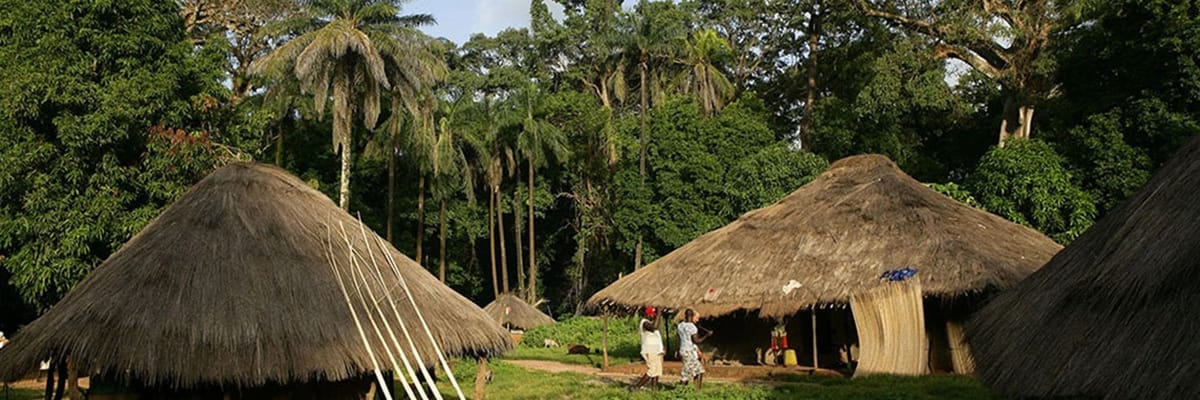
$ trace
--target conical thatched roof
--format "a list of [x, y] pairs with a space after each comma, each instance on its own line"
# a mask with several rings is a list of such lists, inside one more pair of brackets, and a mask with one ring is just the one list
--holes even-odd
[[[0, 380], [17, 380], [51, 355], [69, 354], [85, 373], [98, 370], [154, 386], [185, 387], [208, 384], [243, 387], [263, 384], [346, 379], [371, 370], [372, 365], [327, 256], [332, 233], [336, 267], [348, 286], [354, 271], [339, 226], [345, 226], [352, 244], [367, 262], [388, 265], [383, 251], [391, 253], [442, 351], [453, 354], [499, 354], [512, 346], [508, 334], [475, 305], [452, 290], [368, 230], [364, 241], [358, 221], [322, 194], [281, 169], [265, 165], [235, 164], [218, 169], [191, 189], [78, 284], [61, 302], [17, 334], [0, 352]], [[438, 359], [394, 273], [383, 273], [383, 284], [372, 285], [377, 294], [390, 290], [426, 364]], [[372, 330], [362, 306], [357, 313], [367, 330]], [[404, 338], [388, 308], [390, 325]], [[372, 338], [377, 354], [385, 344]]]
[[613, 305], [627, 307], [650, 305], [671, 308], [691, 307], [706, 315], [721, 315], [739, 310], [758, 311], [762, 317], [786, 316], [816, 304], [849, 303], [850, 296], [879, 284], [880, 274], [889, 269], [917, 267], [926, 295], [947, 296], [1010, 286], [1034, 271], [1062, 247], [1034, 230], [962, 204], [932, 190], [900, 171], [894, 163], [880, 155], [864, 155], [838, 160], [825, 173], [773, 205], [747, 213], [732, 223], [702, 236], [596, 293], [589, 301], [589, 306]]
[[1080, 396], [1111, 399], [1200, 399], [1200, 251], [1200, 138], [1180, 150], [1138, 193], [1072, 243], [1035, 274], [990, 302], [968, 325], [968, 335], [982, 380], [995, 390], [1021, 397]]
[[485, 307], [484, 311], [494, 320], [498, 322], [503, 326], [524, 330], [540, 325], [552, 324], [556, 323], [553, 319], [519, 298], [510, 294], [503, 294]]

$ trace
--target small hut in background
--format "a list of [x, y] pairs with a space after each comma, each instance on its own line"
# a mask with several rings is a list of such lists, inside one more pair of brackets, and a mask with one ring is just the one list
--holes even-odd
[[1182, 148], [1141, 190], [1072, 243], [1035, 274], [990, 302], [969, 324], [968, 332], [983, 383], [1000, 392], [1019, 398], [1200, 399], [1200, 307], [1200, 138]]
[[511, 330], [527, 330], [535, 326], [553, 324], [557, 321], [512, 294], [502, 294], [483, 309], [490, 317], [502, 326]]
[[[37, 369], [40, 360], [69, 358], [82, 374], [91, 375], [94, 390], [104, 385], [133, 398], [261, 398], [332, 399], [363, 398], [377, 369], [394, 370], [379, 351], [390, 344], [375, 335], [360, 335], [360, 326], [390, 326], [401, 342], [412, 338], [412, 359], [434, 367], [440, 358], [434, 344], [445, 354], [484, 357], [511, 349], [510, 337], [480, 309], [385, 242], [325, 196], [283, 170], [268, 165], [236, 164], [222, 167], [201, 181], [86, 277], [62, 301], [18, 333], [0, 352], [0, 381], [14, 381]], [[372, 290], [381, 297], [389, 293], [400, 306], [380, 316], [363, 306], [353, 315], [348, 296], [359, 290]], [[399, 271], [363, 280], [365, 264], [389, 265], [392, 260]], [[348, 247], [355, 249], [357, 263], [351, 262]], [[403, 320], [408, 323], [406, 333], [397, 328]], [[433, 340], [421, 328], [426, 323]]]
[[[838, 354], [860, 344], [862, 372], [925, 373], [929, 368], [967, 372], [972, 370], [961, 327], [982, 294], [1014, 285], [1050, 259], [1062, 247], [1041, 233], [961, 203], [936, 192], [902, 172], [893, 162], [880, 155], [863, 155], [836, 161], [825, 173], [773, 205], [747, 213], [730, 224], [702, 236], [596, 293], [588, 302], [590, 309], [654, 306], [678, 310], [691, 307], [707, 318], [733, 316], [705, 321], [716, 333], [712, 340], [716, 356], [756, 362], [755, 349], [769, 346], [771, 327], [782, 324], [803, 361], [812, 360], [811, 367], [835, 364], [846, 357]], [[887, 271], [915, 269], [913, 278], [897, 282], [881, 278]]]
[[483, 309], [492, 319], [511, 331], [514, 342], [519, 342], [525, 330], [541, 325], [556, 324], [555, 320], [527, 303], [518, 297], [511, 294], [502, 294]]

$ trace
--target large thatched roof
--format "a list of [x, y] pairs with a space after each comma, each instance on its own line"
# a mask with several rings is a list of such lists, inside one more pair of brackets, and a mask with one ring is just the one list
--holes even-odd
[[[339, 226], [347, 228], [352, 246], [364, 253], [363, 258], [387, 266], [383, 251], [391, 253], [441, 349], [452, 354], [496, 354], [512, 347], [507, 333], [476, 306], [452, 290], [368, 230], [364, 241], [358, 221], [322, 194], [281, 169], [265, 165], [239, 164], [225, 166], [206, 177], [91, 273], [47, 313], [23, 329], [0, 352], [0, 380], [17, 380], [51, 355], [70, 354], [84, 372], [99, 370], [152, 385], [186, 387], [204, 384], [247, 387], [269, 382], [277, 383], [344, 379], [371, 370], [371, 363], [329, 261], [329, 234], [333, 234], [338, 271], [348, 283], [354, 273]], [[425, 362], [438, 360], [395, 274], [384, 274], [382, 284], [373, 284], [376, 295], [389, 288]], [[362, 307], [357, 314], [369, 333], [372, 329]], [[388, 307], [390, 325], [403, 337]], [[376, 352], [385, 345], [373, 338]]]
[[763, 317], [785, 316], [817, 304], [848, 303], [851, 295], [879, 284], [879, 276], [886, 270], [907, 267], [918, 268], [926, 295], [947, 296], [1010, 286], [1034, 271], [1062, 247], [1034, 230], [962, 204], [932, 190], [902, 172], [886, 157], [866, 154], [837, 161], [825, 173], [773, 205], [747, 213], [732, 223], [702, 236], [596, 293], [589, 301], [589, 306], [611, 305], [629, 307], [648, 305], [672, 308], [691, 307], [706, 315], [718, 315], [740, 310], [758, 310]]
[[1139, 192], [1067, 247], [1038, 272], [990, 302], [968, 325], [968, 335], [982, 380], [995, 390], [1021, 397], [1082, 396], [1112, 399], [1200, 399], [1200, 312], [1200, 138], [1187, 145]]
[[485, 307], [484, 311], [494, 320], [498, 322], [503, 326], [526, 330], [535, 326], [556, 323], [553, 319], [514, 295], [508, 294], [503, 294]]

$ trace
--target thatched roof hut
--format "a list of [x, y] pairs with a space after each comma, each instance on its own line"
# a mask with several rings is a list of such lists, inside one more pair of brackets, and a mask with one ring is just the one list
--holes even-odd
[[[828, 171], [775, 204], [747, 213], [728, 225], [700, 237], [596, 293], [587, 303], [592, 310], [603, 307], [632, 308], [650, 305], [670, 309], [691, 308], [708, 317], [752, 314], [786, 323], [784, 318], [809, 309], [812, 321], [802, 326], [810, 329], [812, 366], [816, 367], [820, 358], [839, 360], [836, 349], [845, 350], [857, 342], [864, 349], [857, 373], [922, 374], [934, 368], [969, 373], [971, 369], [969, 351], [963, 342], [961, 324], [978, 296], [970, 296], [1010, 287], [1044, 264], [1062, 247], [1039, 232], [953, 200], [914, 180], [884, 156], [864, 155], [838, 160]], [[906, 283], [890, 283], [880, 277], [885, 271], [914, 268], [918, 278]], [[857, 334], [847, 332], [850, 316], [843, 310], [850, 305]], [[817, 337], [837, 346], [820, 349]], [[797, 320], [791, 319], [788, 330], [795, 334]], [[832, 306], [819, 317], [817, 307]]]
[[514, 295], [508, 294], [503, 294], [485, 307], [484, 311], [494, 320], [498, 322], [503, 326], [514, 329], [526, 330], [539, 325], [555, 324], [555, 320]]
[[1047, 265], [1014, 288], [996, 297], [969, 323], [968, 332], [983, 382], [995, 390], [1018, 397], [1070, 397], [1170, 399], [1200, 399], [1200, 342], [1195, 339], [1200, 326], [1200, 193], [1200, 138], [1185, 146], [1134, 196], [1055, 256]]
[[604, 305], [631, 308], [649, 305], [676, 309], [690, 307], [705, 315], [722, 315], [741, 310], [757, 312], [761, 317], [782, 317], [816, 305], [849, 303], [853, 295], [880, 285], [880, 273], [905, 266], [918, 269], [925, 295], [946, 297], [1012, 286], [1046, 262], [1062, 247], [1039, 232], [963, 204], [938, 193], [905, 174], [891, 161], [880, 155], [862, 155], [839, 160], [815, 180], [768, 207], [749, 212], [727, 226], [708, 233], [619, 280], [592, 296], [588, 303], [592, 308]]
[[[479, 308], [449, 288], [370, 231], [361, 232], [359, 221], [336, 206], [330, 199], [279, 168], [255, 164], [236, 164], [222, 167], [198, 183], [85, 278], [56, 306], [18, 333], [0, 352], [0, 381], [19, 379], [47, 358], [69, 355], [84, 373], [98, 373], [149, 387], [189, 388], [214, 385], [226, 388], [354, 379], [372, 370], [372, 363], [336, 277], [347, 279], [355, 274], [340, 227], [345, 227], [350, 244], [359, 252], [363, 263], [386, 263], [385, 251], [391, 254], [441, 350], [452, 355], [492, 355], [511, 348], [509, 336]], [[414, 337], [425, 335], [395, 273], [385, 275], [373, 285], [376, 294], [389, 289]], [[413, 339], [426, 365], [434, 365], [438, 358], [427, 336]], [[342, 262], [332, 264], [329, 252], [340, 253]], [[359, 323], [369, 324], [363, 310], [358, 311]], [[376, 350], [385, 346], [382, 340], [371, 339]], [[395, 318], [374, 316], [397, 326]]]

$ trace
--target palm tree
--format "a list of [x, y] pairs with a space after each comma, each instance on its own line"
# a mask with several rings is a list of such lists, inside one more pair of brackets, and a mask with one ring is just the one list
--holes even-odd
[[536, 84], [530, 83], [523, 93], [525, 116], [517, 142], [518, 153], [525, 159], [528, 168], [527, 185], [527, 206], [529, 259], [527, 279], [528, 287], [525, 291], [526, 301], [532, 304], [536, 301], [537, 273], [535, 250], [534, 201], [535, 169], [548, 165], [551, 156], [558, 161], [563, 161], [567, 155], [567, 146], [565, 134], [556, 127], [535, 113], [540, 106], [542, 98]]
[[[636, 51], [639, 80], [640, 107], [639, 112], [640, 123], [639, 158], [639, 169], [641, 184], [644, 189], [646, 174], [646, 154], [648, 142], [647, 122], [650, 106], [649, 76], [653, 74], [652, 68], [680, 47], [684, 37], [685, 29], [681, 19], [670, 15], [670, 11], [674, 10], [674, 4], [669, 2], [658, 2], [652, 3], [646, 0], [641, 0], [635, 10], [632, 21], [632, 50]], [[635, 269], [641, 268], [643, 239], [639, 233], [635, 249]]]
[[384, 90], [392, 87], [387, 75], [387, 64], [407, 56], [396, 52], [410, 47], [404, 43], [406, 28], [433, 22], [429, 15], [399, 16], [400, 8], [407, 0], [312, 0], [305, 3], [301, 16], [283, 21], [271, 28], [272, 33], [288, 38], [285, 43], [252, 65], [252, 71], [277, 79], [297, 79], [302, 92], [314, 95], [314, 109], [322, 116], [326, 102], [332, 90], [333, 108], [333, 147], [341, 156], [339, 206], [348, 210], [349, 198], [350, 153], [352, 141], [351, 118], [356, 105], [362, 109], [364, 125], [369, 129], [373, 128], [380, 114], [380, 99]]
[[[467, 143], [475, 154], [476, 167], [483, 175], [489, 194], [488, 220], [489, 228], [489, 253], [491, 261], [494, 295], [497, 296], [508, 291], [506, 252], [503, 241], [503, 228], [500, 208], [503, 204], [501, 199], [500, 188], [505, 174], [512, 176], [515, 161], [512, 148], [503, 141], [499, 127], [501, 123], [494, 94], [485, 95], [481, 102], [475, 103], [474, 115], [471, 119], [475, 124], [476, 133], [466, 136]], [[497, 248], [496, 237], [500, 236], [500, 266], [498, 270], [496, 252]], [[504, 285], [499, 286], [502, 278]]]
[[707, 116], [719, 111], [734, 93], [734, 86], [716, 64], [730, 55], [731, 48], [727, 41], [716, 32], [710, 29], [704, 29], [694, 33], [692, 39], [686, 42], [684, 59], [680, 61], [687, 67], [678, 77], [677, 84], [681, 92], [695, 95], [700, 102], [703, 111]]
[[[461, 103], [445, 101], [438, 104], [440, 117], [437, 121], [437, 135], [431, 158], [432, 175], [431, 194], [439, 203], [439, 279], [445, 284], [446, 266], [446, 235], [448, 226], [447, 215], [447, 201], [459, 190], [464, 191], [470, 204], [474, 204], [474, 174], [468, 163], [464, 150], [467, 141], [462, 134], [456, 134], [458, 130], [456, 115]], [[467, 134], [469, 130], [462, 133]]]
[[[428, 158], [434, 135], [432, 110], [436, 105], [436, 99], [433, 95], [433, 86], [447, 76], [448, 70], [444, 60], [439, 56], [445, 52], [444, 45], [415, 29], [415, 25], [394, 27], [398, 35], [408, 40], [389, 42], [386, 46], [404, 46], [400, 48], [386, 48], [388, 53], [406, 56], [390, 58], [387, 64], [387, 74], [393, 83], [390, 94], [391, 100], [391, 117], [388, 123], [389, 132], [388, 173], [388, 192], [386, 209], [387, 239], [392, 243], [394, 222], [395, 169], [397, 156], [405, 151], [416, 156], [421, 173], [420, 177], [421, 188], [418, 207], [418, 229], [416, 262], [422, 263], [421, 254], [423, 225], [424, 176], [429, 169]], [[410, 141], [402, 142], [399, 135], [400, 129], [406, 119], [413, 134]]]

